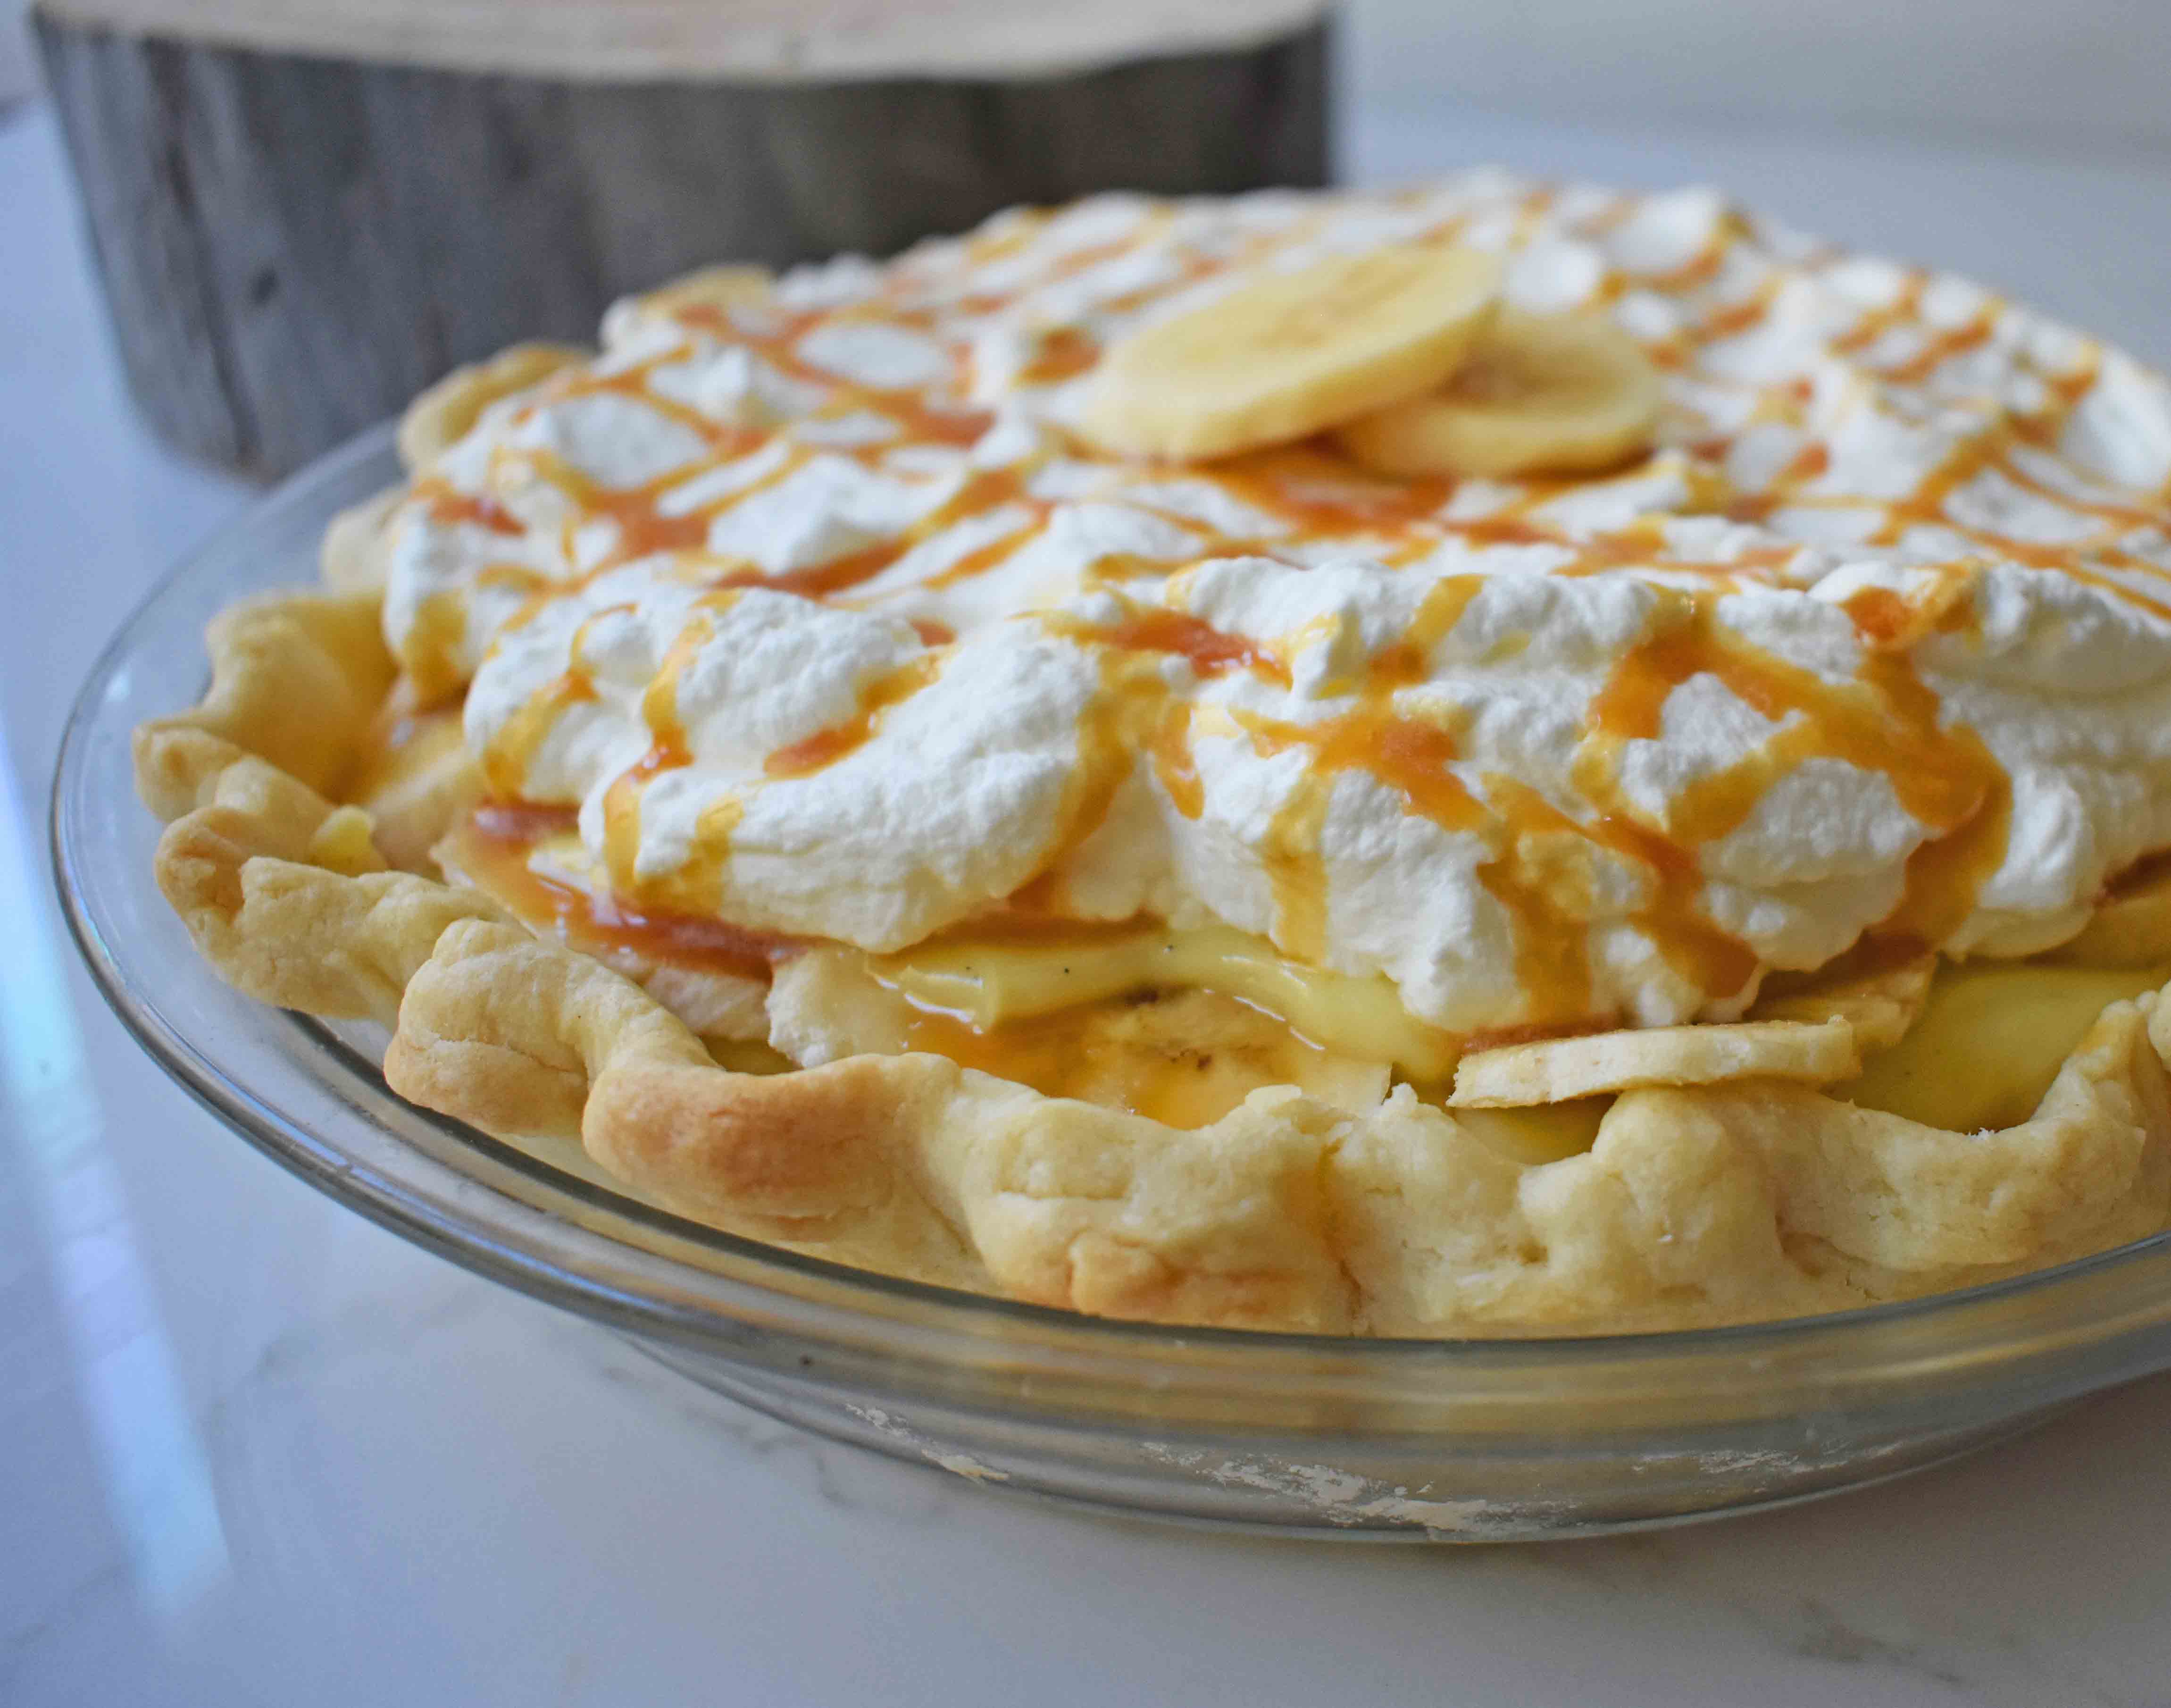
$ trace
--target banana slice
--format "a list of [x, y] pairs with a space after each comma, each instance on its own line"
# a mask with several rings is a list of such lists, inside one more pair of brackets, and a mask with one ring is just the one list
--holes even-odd
[[1379, 473], [1406, 477], [1444, 475], [1490, 476], [1580, 473], [1613, 466], [1649, 448], [1661, 400], [1658, 373], [1637, 344], [1609, 320], [1597, 314], [1536, 315], [1504, 309], [1492, 322], [1461, 369], [1439, 390], [1396, 404], [1343, 427], [1337, 436], [1343, 448], [1360, 464]]
[[1819, 1023], [1782, 1021], [1697, 1024], [1611, 1032], [1500, 1047], [1465, 1055], [1458, 1065], [1450, 1108], [1506, 1108], [1557, 1103], [1643, 1087], [1717, 1084], [1751, 1078], [1777, 1078], [1825, 1083], [1859, 1075], [1861, 1062], [1853, 1029], [1845, 1020], [1835, 1019]]
[[1464, 249], [1398, 245], [1335, 257], [1289, 273], [1268, 276], [1187, 313], [1147, 327], [1118, 343], [1102, 360], [1090, 388], [1082, 426], [1088, 437], [1114, 451], [1202, 459], [1293, 440], [1439, 386], [1455, 373], [1493, 313], [1500, 266], [1492, 255]]

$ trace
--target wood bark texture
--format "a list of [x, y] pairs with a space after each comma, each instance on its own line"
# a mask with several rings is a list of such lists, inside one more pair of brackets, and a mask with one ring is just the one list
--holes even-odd
[[587, 342], [610, 299], [706, 262], [742, 259], [780, 266], [846, 250], [885, 255], [927, 234], [961, 230], [1000, 207], [1122, 187], [1178, 194], [1321, 184], [1327, 176], [1327, 25], [1316, 23], [1265, 43], [1138, 61], [1071, 75], [1020, 80], [910, 78], [818, 83], [559, 81], [327, 59], [122, 34], [33, 14], [129, 381], [154, 430], [185, 454], [266, 477], [285, 473], [392, 412], [448, 368], [530, 336]]

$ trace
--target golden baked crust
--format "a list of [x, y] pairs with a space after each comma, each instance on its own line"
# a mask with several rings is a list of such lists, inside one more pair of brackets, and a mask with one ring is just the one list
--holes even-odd
[[[2079, 1255], [2156, 1231], [2171, 1210], [2171, 1011], [2155, 993], [2108, 1007], [2028, 1121], [1996, 1133], [1949, 1133], [1768, 1077], [1751, 1049], [1714, 1083], [1624, 1089], [1584, 1152], [1538, 1164], [1508, 1154], [1478, 1117], [1427, 1104], [1406, 1087], [1357, 1113], [1282, 1087], [1257, 1091], [1225, 1118], [1196, 1131], [1038, 1093], [929, 1054], [866, 1055], [789, 1073], [737, 1073], [641, 986], [591, 958], [530, 934], [480, 892], [392, 866], [370, 812], [338, 798], [362, 774], [395, 674], [367, 589], [253, 599], [212, 625], [212, 687], [199, 707], [138, 730], [136, 768], [144, 801], [169, 823], [156, 857], [159, 885], [218, 970], [253, 996], [313, 1013], [373, 1018], [393, 1029], [384, 1072], [400, 1095], [500, 1136], [573, 1135], [611, 1174], [694, 1219], [866, 1268], [1102, 1314], [1164, 1322], [1399, 1335], [1656, 1329], [1768, 1319], [1944, 1289]], [[1696, 1030], [1814, 1042], [1805, 1072], [1825, 1077], [1836, 1025], [1888, 1043], [1921, 1007], [1928, 968], [1921, 962], [1770, 1003], [1750, 1027]], [[408, 822], [396, 837], [411, 846], [430, 825]]]

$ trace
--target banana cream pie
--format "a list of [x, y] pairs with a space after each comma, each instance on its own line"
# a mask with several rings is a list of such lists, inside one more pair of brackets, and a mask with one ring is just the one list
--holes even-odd
[[1957, 278], [1841, 253], [1700, 191], [1634, 196], [1480, 173], [1409, 191], [1166, 201], [1122, 196], [1001, 215], [967, 237], [785, 273], [719, 267], [612, 309], [598, 352], [524, 346], [426, 393], [402, 424], [407, 482], [334, 524], [320, 588], [250, 602], [214, 625], [210, 696], [137, 736], [163, 889], [222, 971], [267, 1002], [389, 1027], [386, 1077], [404, 1096], [523, 1143], [572, 1140], [630, 1190], [708, 1223], [877, 1270], [1119, 1317], [1385, 1335], [1574, 1333], [1768, 1319], [1970, 1285], [2158, 1233], [2171, 1211], [2171, 389], [2130, 358]]

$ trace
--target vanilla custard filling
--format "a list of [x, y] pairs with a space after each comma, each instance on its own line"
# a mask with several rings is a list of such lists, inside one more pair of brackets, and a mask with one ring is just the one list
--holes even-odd
[[[744, 981], [760, 991], [780, 966], [810, 954], [823, 959], [817, 999], [865, 1013], [871, 991], [894, 996], [868, 1029], [842, 1034], [764, 1058], [744, 1036], [712, 1035], [710, 1045], [745, 1071], [868, 1050], [927, 1050], [1056, 1095], [1086, 1097], [1185, 1127], [1211, 1123], [1262, 1085], [1295, 1084], [1353, 1109], [1370, 1106], [1396, 1080], [1440, 1096], [1466, 1042], [1412, 1019], [1383, 981], [1354, 980], [1288, 960], [1263, 941], [1217, 927], [1183, 932], [1147, 923], [1083, 931], [1060, 922], [1008, 916], [890, 955], [761, 937], [695, 918], [642, 916], [611, 904], [578, 837], [547, 824], [492, 823], [488, 808], [450, 839], [447, 861], [528, 921], [637, 975], [665, 974], [662, 993], [700, 1012], [700, 988]], [[2171, 981], [2171, 962], [2132, 965], [2042, 959], [1941, 964], [1923, 1012], [1899, 1043], [1870, 1054], [1859, 1079], [1830, 1088], [1835, 1096], [1947, 1130], [1971, 1131], [2024, 1121], [2104, 1007]], [[1554, 1160], [1589, 1147], [1610, 1097], [1522, 1109], [1457, 1109], [1456, 1118], [1493, 1147], [1527, 1164]], [[768, 1024], [760, 1004], [714, 1007], [741, 1030]]]
[[[464, 737], [495, 796], [548, 828], [517, 860], [470, 846], [461, 867], [527, 916], [641, 969], [673, 968], [710, 1035], [748, 1034], [759, 995], [690, 996], [698, 973], [753, 991], [809, 948], [850, 961], [856, 1004], [903, 1039], [1016, 1075], [1196, 1114], [1273, 1073], [1361, 1096], [1349, 1063], [1436, 1087], [1467, 1041], [1740, 1017], [1771, 970], [1814, 971], [1871, 938], [2007, 960], [1947, 970], [1921, 1030], [1977, 1002], [2066, 1006], [2142, 978], [2025, 962], [2083, 931], [2110, 877], [2171, 842], [2171, 393], [2127, 358], [1960, 281], [1835, 253], [1699, 192], [1640, 198], [1476, 174], [1415, 191], [1166, 203], [1119, 196], [998, 221], [896, 260], [799, 270], [748, 302], [634, 301], [612, 311], [600, 359], [497, 405], [420, 480], [394, 525], [386, 633], [422, 701], [464, 692]], [[1496, 250], [1517, 307], [1609, 313], [1664, 373], [1659, 448], [1640, 465], [1584, 481], [1385, 481], [1315, 443], [1187, 466], [1111, 458], [1074, 432], [1098, 353], [1120, 336], [1255, 276], [1386, 242]], [[1228, 1044], [1177, 1093], [1064, 1066], [1059, 1025], [1091, 1013], [1108, 1054], [1155, 1060], [1173, 996]], [[1908, 1065], [1912, 1039], [1872, 1061], [1857, 1094], [1881, 1106], [1970, 1116]], [[2037, 1076], [2027, 1028], [1976, 1079], [2000, 1114]], [[1569, 1144], [1589, 1109], [1496, 1122], [1510, 1148]]]

